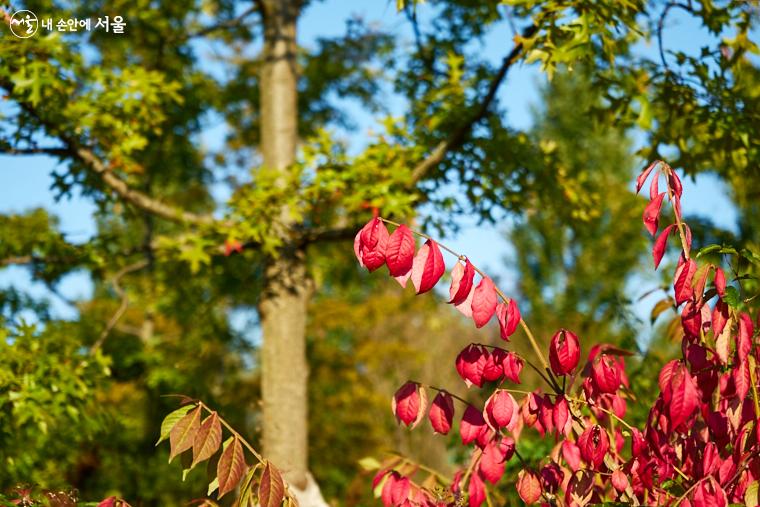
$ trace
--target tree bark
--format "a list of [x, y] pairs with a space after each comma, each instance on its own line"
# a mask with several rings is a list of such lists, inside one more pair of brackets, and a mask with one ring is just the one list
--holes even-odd
[[[299, 247], [286, 245], [266, 268], [264, 289], [258, 306], [263, 336], [262, 353], [263, 452], [283, 473], [303, 507], [327, 506], [308, 470], [308, 420], [307, 385], [308, 369], [305, 346], [307, 307], [312, 290], [312, 283], [307, 274], [305, 251]], [[260, 79], [261, 137], [261, 150], [265, 169], [280, 171], [283, 184], [295, 160], [298, 135], [296, 46], [296, 25], [300, 0], [259, 0], [264, 24], [264, 41]], [[279, 218], [280, 233], [286, 241], [292, 224], [287, 208], [282, 207]]]

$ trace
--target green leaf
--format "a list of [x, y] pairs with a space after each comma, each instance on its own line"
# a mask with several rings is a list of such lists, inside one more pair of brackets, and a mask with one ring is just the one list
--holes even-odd
[[178, 421], [194, 407], [193, 403], [183, 406], [167, 415], [162, 422], [161, 427], [159, 440], [155, 444], [156, 446], [168, 438], [171, 430]]
[[721, 246], [717, 244], [711, 244], [700, 249], [696, 255], [697, 259], [704, 255], [715, 252], [721, 249]]
[[253, 489], [254, 477], [261, 465], [257, 464], [250, 469], [243, 480], [238, 499], [237, 507], [249, 507], [256, 504], [253, 497]]
[[365, 470], [370, 471], [379, 469], [381, 466], [380, 462], [374, 457], [369, 456], [363, 458], [358, 462], [361, 467]]
[[749, 249], [745, 248], [740, 251], [742, 256], [752, 263], [758, 265], [760, 265], [760, 255]]
[[723, 299], [730, 306], [736, 309], [740, 309], [742, 307], [742, 303], [739, 292], [734, 286], [727, 286], [725, 295]]

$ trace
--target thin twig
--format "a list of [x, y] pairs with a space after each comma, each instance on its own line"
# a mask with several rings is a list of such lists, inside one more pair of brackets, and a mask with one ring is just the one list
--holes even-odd
[[148, 261], [144, 259], [127, 266], [123, 268], [119, 271], [110, 279], [114, 290], [121, 300], [120, 304], [116, 311], [112, 316], [96, 341], [91, 347], [90, 352], [95, 353], [101, 347], [111, 331], [126, 311], [129, 304], [128, 295], [120, 285], [121, 278], [130, 273], [142, 269], [148, 265]]

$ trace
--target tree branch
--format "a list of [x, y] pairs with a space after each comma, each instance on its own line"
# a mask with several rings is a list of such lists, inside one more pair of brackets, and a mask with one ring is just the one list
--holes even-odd
[[144, 259], [127, 266], [123, 268], [112, 277], [111, 282], [114, 290], [121, 300], [120, 304], [116, 311], [109, 320], [106, 326], [102, 331], [99, 337], [90, 349], [90, 353], [95, 353], [101, 347], [113, 328], [126, 311], [129, 303], [127, 294], [120, 285], [120, 280], [127, 274], [144, 268], [149, 264], [148, 260]]
[[254, 3], [253, 5], [236, 17], [228, 20], [222, 21], [216, 24], [205, 27], [195, 32], [186, 35], [182, 40], [187, 40], [192, 38], [201, 37], [217, 31], [237, 27], [242, 25], [244, 20], [250, 15], [258, 10], [258, 6]]
[[[428, 171], [441, 162], [448, 152], [460, 146], [466, 139], [476, 124], [485, 118], [500, 86], [508, 71], [520, 55], [523, 49], [523, 42], [516, 42], [509, 54], [505, 56], [499, 69], [492, 81], [486, 94], [475, 113], [456, 129], [451, 134], [448, 138], [438, 144], [428, 156], [413, 169], [410, 181], [410, 186], [414, 185], [422, 179]], [[534, 24], [523, 30], [521, 38], [528, 38], [535, 34], [537, 28]]]
[[[61, 156], [69, 156], [80, 161], [92, 172], [99, 176], [103, 183], [125, 201], [143, 210], [168, 220], [175, 222], [199, 225], [211, 225], [217, 222], [211, 214], [196, 214], [165, 203], [146, 194], [129, 187], [127, 183], [111, 171], [109, 167], [90, 149], [83, 146], [79, 141], [65, 133], [59, 131], [58, 127], [50, 120], [38, 112], [35, 107], [26, 102], [16, 100], [17, 104], [25, 111], [37, 120], [47, 134], [60, 140], [64, 146], [60, 148], [54, 148], [55, 154]], [[0, 86], [8, 91], [9, 95], [13, 94], [14, 87], [13, 83], [6, 79], [0, 80]], [[47, 149], [43, 153], [51, 153]]]
[[216, 221], [211, 214], [196, 214], [162, 202], [132, 188], [123, 180], [115, 174], [90, 150], [79, 146], [73, 141], [60, 137], [70, 148], [75, 157], [84, 163], [93, 173], [97, 174], [106, 185], [124, 200], [143, 210], [168, 220], [181, 223], [189, 223], [199, 225], [213, 225]]

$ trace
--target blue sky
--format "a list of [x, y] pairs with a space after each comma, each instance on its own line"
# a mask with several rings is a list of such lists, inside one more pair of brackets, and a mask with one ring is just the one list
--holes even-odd
[[[49, 173], [58, 166], [55, 159], [43, 156], [27, 157], [0, 156], [0, 213], [20, 212], [36, 207], [45, 207], [60, 219], [61, 229], [71, 241], [86, 241], [95, 231], [93, 219], [94, 206], [89, 200], [76, 194], [70, 199], [56, 201], [50, 189], [52, 181]], [[392, 29], [402, 42], [412, 44], [411, 34], [404, 17], [395, 11], [395, 1], [361, 0], [329, 0], [312, 3], [299, 24], [299, 43], [309, 47], [318, 36], [334, 36], [344, 33], [345, 20], [352, 15], [362, 17], [368, 24]], [[510, 254], [510, 247], [503, 238], [508, 224], [481, 226], [463, 221], [460, 232], [446, 239], [445, 243], [458, 251], [469, 254], [476, 263], [504, 281], [508, 290], [518, 274], [509, 271], [504, 261]], [[506, 108], [508, 121], [516, 127], [525, 127], [531, 124], [530, 111], [537, 103], [542, 74], [536, 66], [519, 66], [512, 69], [500, 90], [499, 101]], [[696, 181], [684, 180], [685, 194], [683, 209], [688, 214], [707, 210], [718, 225], [734, 229], [736, 222], [736, 214], [727, 196], [725, 187], [715, 177], [708, 174], [699, 177]], [[697, 51], [699, 44], [706, 36], [695, 22], [675, 12], [670, 17], [664, 41], [667, 48]], [[510, 48], [512, 35], [506, 25], [489, 36], [485, 45], [476, 49], [496, 64]], [[43, 286], [33, 284], [23, 269], [15, 267], [0, 272], [0, 286], [15, 285], [41, 295], [48, 293]], [[80, 273], [68, 276], [60, 285], [60, 292], [70, 299], [86, 298], [92, 290], [86, 274]], [[360, 143], [374, 124], [371, 117], [352, 107], [359, 128], [352, 135], [352, 142]], [[204, 146], [219, 146], [224, 129], [211, 125], [203, 138]], [[75, 311], [55, 296], [51, 296], [55, 313], [65, 317], [75, 317]], [[647, 316], [652, 303], [646, 299], [634, 309], [642, 317]], [[388, 96], [390, 106], [399, 113], [404, 104]], [[242, 328], [248, 320], [249, 315], [235, 315], [234, 319]], [[640, 281], [635, 289], [646, 290], [646, 281]], [[642, 53], [654, 52], [655, 48], [641, 46]], [[218, 196], [226, 193], [219, 188]]]

